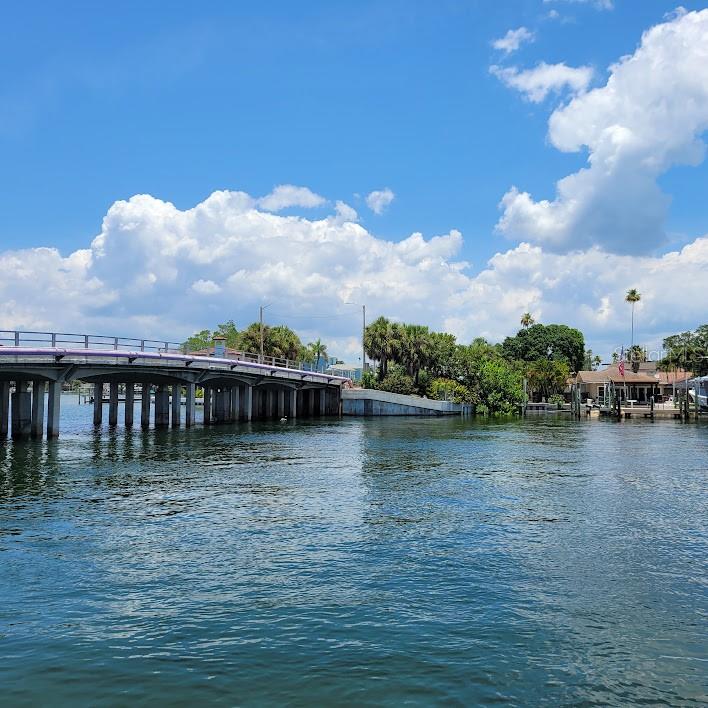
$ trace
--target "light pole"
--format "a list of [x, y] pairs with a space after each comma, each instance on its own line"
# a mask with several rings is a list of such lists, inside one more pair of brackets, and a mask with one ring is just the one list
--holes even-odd
[[352, 302], [346, 302], [345, 304], [349, 305], [362, 306], [362, 382], [366, 364], [365, 343], [366, 317], [366, 309], [365, 304], [361, 304]]
[[260, 336], [260, 354], [259, 363], [263, 363], [264, 355], [264, 334], [263, 313], [266, 308], [270, 306], [270, 304], [265, 305], [261, 305], [259, 309]]

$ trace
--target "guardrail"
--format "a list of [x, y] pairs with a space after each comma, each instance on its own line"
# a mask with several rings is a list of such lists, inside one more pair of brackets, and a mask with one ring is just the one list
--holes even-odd
[[[131, 351], [187, 354], [192, 353], [181, 343], [158, 340], [72, 333], [8, 330], [0, 330], [0, 346], [4, 347], [55, 348], [79, 348], [95, 350]], [[315, 366], [310, 362], [270, 356], [261, 356], [255, 353], [231, 350], [226, 352], [222, 358], [251, 363], [264, 364], [279, 368], [295, 369], [317, 373], [324, 373], [325, 361], [319, 366]], [[213, 352], [206, 354], [200, 351], [202, 355], [214, 356]]]

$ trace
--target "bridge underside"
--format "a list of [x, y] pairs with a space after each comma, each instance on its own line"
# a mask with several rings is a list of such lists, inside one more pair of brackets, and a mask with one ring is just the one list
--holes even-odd
[[341, 415], [341, 382], [332, 378], [293, 370], [262, 369], [254, 371], [242, 366], [193, 366], [193, 361], [182, 365], [101, 364], [65, 361], [63, 357], [35, 364], [3, 362], [0, 368], [0, 440], [11, 433], [13, 440], [28, 437], [41, 438], [46, 433], [48, 437], [58, 437], [62, 386], [76, 380], [92, 384], [93, 423], [97, 426], [104, 424], [104, 412], [109, 426], [123, 425], [129, 428], [136, 424], [145, 429], [195, 425], [197, 408], [203, 411], [202, 421], [206, 425], [244, 421]]

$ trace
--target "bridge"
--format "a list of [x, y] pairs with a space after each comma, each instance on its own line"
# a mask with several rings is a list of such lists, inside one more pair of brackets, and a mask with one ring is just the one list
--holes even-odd
[[79, 334], [0, 330], [0, 441], [10, 433], [13, 439], [48, 437], [59, 436], [62, 388], [75, 381], [93, 384], [93, 423], [97, 426], [103, 425], [104, 391], [108, 387], [108, 426], [118, 426], [121, 407], [123, 425], [133, 427], [136, 401], [140, 400], [140, 424], [142, 428], [192, 426], [196, 421], [197, 388], [202, 389], [204, 424], [288, 418], [341, 415], [341, 391], [348, 379], [305, 369], [302, 363], [243, 352], [218, 352], [219, 356], [185, 352], [181, 344], [163, 341]]

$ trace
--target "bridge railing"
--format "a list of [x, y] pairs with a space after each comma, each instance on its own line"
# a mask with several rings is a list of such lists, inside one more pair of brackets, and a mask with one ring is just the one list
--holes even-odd
[[0, 346], [41, 348], [45, 347], [97, 349], [131, 351], [162, 352], [182, 352], [182, 345], [178, 343], [160, 340], [141, 339], [87, 334], [32, 331], [0, 330]]
[[[213, 347], [207, 350], [189, 351], [184, 344], [169, 341], [85, 334], [13, 330], [0, 330], [0, 347], [57, 348], [126, 351], [137, 351], [163, 353], [180, 353], [214, 357]], [[264, 356], [254, 353], [228, 349], [223, 358], [254, 363], [260, 363], [279, 368], [288, 368], [323, 373], [326, 367], [326, 361], [321, 361], [319, 367], [310, 362], [279, 357]]]

